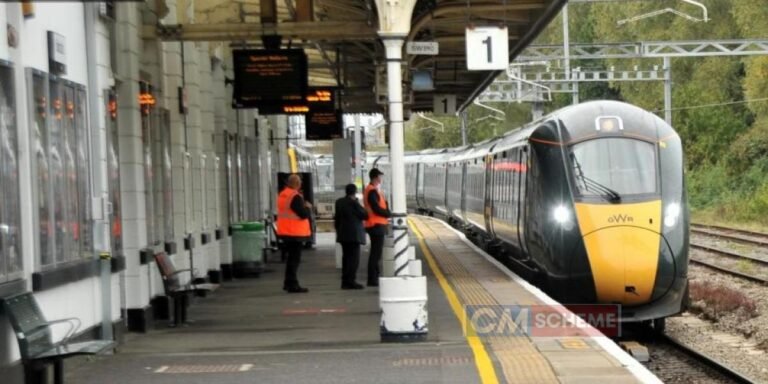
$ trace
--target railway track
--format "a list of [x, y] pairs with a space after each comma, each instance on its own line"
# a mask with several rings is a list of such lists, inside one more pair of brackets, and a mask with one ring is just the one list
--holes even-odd
[[[691, 241], [690, 247], [718, 256], [718, 258], [704, 257], [690, 257], [690, 262], [724, 273], [764, 285], [768, 285], [768, 259], [755, 257], [713, 247]], [[768, 234], [751, 231], [738, 230], [724, 227], [692, 224], [691, 229], [692, 233], [750, 245], [768, 249]]]
[[768, 233], [724, 227], [723, 226], [696, 224], [691, 224], [690, 229], [692, 233], [721, 238], [723, 239], [754, 245], [761, 247], [768, 247]]
[[665, 383], [753, 383], [754, 381], [722, 363], [682, 343], [673, 337], [666, 335], [658, 335], [646, 343], [651, 355], [651, 359], [646, 366]]

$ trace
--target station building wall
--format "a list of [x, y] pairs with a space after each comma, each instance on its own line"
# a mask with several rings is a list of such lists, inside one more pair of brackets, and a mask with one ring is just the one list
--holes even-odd
[[[98, 3], [34, 3], [34, 15], [24, 15], [20, 3], [0, 4], [0, 25], [7, 24], [10, 28], [0, 28], [0, 178], [0, 297], [32, 291], [47, 319], [77, 317], [83, 322], [79, 331], [97, 335], [102, 321], [103, 294], [109, 294], [111, 320], [116, 330], [145, 332], [152, 327], [153, 301], [163, 302], [163, 284], [153, 260], [139, 256], [172, 250], [177, 268], [196, 268], [195, 277], [216, 279], [227, 278], [232, 265], [230, 223], [261, 218], [268, 204], [257, 200], [268, 193], [259, 179], [269, 176], [269, 122], [252, 111], [234, 111], [230, 106], [231, 86], [225, 85], [225, 78], [232, 78], [231, 63], [222, 52], [230, 47], [205, 43], [141, 40], [141, 25], [176, 24], [176, 3], [165, 1], [171, 11], [159, 21], [151, 1], [144, 3], [117, 2], [114, 20], [98, 14]], [[7, 319], [0, 313], [0, 373], [12, 383], [21, 381], [18, 346]], [[110, 292], [103, 292], [99, 275], [59, 281], [65, 269], [79, 263], [95, 263], [102, 252], [116, 259], [109, 282]], [[64, 36], [66, 73], [55, 76], [49, 66], [48, 31]], [[192, 238], [192, 249], [185, 249], [185, 238]], [[61, 338], [67, 329], [56, 330], [54, 338]], [[257, 119], [262, 134], [257, 138]]]

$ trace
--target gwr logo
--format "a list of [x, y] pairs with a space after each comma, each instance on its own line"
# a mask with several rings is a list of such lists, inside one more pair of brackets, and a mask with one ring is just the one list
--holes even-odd
[[628, 214], [616, 214], [609, 217], [608, 220], [609, 223], [631, 223], [634, 221], [633, 217]]

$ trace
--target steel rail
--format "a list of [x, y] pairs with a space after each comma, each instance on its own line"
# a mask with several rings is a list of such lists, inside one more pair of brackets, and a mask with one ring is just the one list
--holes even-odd
[[675, 338], [665, 334], [660, 334], [656, 337], [661, 341], [668, 344], [692, 358], [711, 368], [731, 380], [738, 383], [753, 383], [756, 382], [741, 373], [710, 356], [702, 352], [696, 350], [689, 346], [684, 344]]
[[[691, 232], [718, 237], [751, 244], [764, 247], [768, 247], [768, 233], [764, 233], [755, 231], [739, 229], [715, 225], [691, 224]], [[747, 238], [740, 236], [748, 236], [761, 238], [760, 240]], [[739, 236], [733, 236], [735, 235], [741, 235]]]
[[714, 264], [698, 259], [692, 257], [688, 258], [691, 263], [703, 266], [707, 268], [728, 274], [754, 282], [764, 285], [768, 285], [768, 280], [757, 276], [747, 274], [725, 267]]

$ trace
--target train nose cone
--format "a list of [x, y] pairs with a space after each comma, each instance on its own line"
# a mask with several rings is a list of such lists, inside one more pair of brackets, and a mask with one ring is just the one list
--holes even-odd
[[675, 268], [674, 259], [667, 243], [660, 234], [661, 230], [661, 200], [629, 204], [592, 204], [580, 203], [575, 205], [578, 220], [593, 278], [598, 301], [606, 303], [619, 303], [630, 306], [644, 304], [663, 296], [670, 287]]
[[668, 252], [660, 252], [660, 247], [668, 248], [659, 233], [647, 229], [629, 226], [616, 226], [598, 230], [583, 236], [589, 261], [592, 271], [597, 297], [600, 302], [613, 303], [620, 303], [626, 305], [638, 305], [647, 303], [651, 301], [654, 290], [660, 287], [655, 287], [659, 266], [660, 255]]

